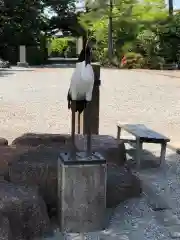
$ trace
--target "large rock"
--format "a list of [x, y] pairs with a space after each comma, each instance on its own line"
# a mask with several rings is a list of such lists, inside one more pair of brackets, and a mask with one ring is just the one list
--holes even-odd
[[70, 136], [65, 134], [41, 134], [31, 133], [27, 133], [15, 139], [12, 143], [12, 145], [15, 145], [36, 147], [40, 145], [49, 146], [58, 146], [64, 144], [66, 144], [69, 140]]
[[113, 208], [115, 207], [122, 202], [130, 198], [136, 197], [140, 196], [142, 191], [141, 184], [140, 180], [134, 175], [132, 173], [128, 168], [124, 167], [126, 166], [120, 167], [116, 166], [118, 165], [108, 164], [107, 171], [107, 207], [109, 208]]
[[7, 146], [8, 144], [8, 140], [4, 138], [0, 138], [0, 146]]
[[26, 148], [29, 150], [23, 154], [19, 157], [18, 161], [13, 161], [12, 164], [9, 164], [9, 181], [13, 183], [19, 183], [24, 184], [28, 186], [39, 186], [39, 190], [41, 195], [45, 201], [48, 207], [49, 212], [50, 211], [57, 208], [57, 162], [60, 152], [70, 151], [71, 143], [70, 135], [62, 134], [25, 134], [20, 137], [15, 139], [12, 144], [18, 148]]
[[[50, 221], [47, 212], [46, 207], [44, 202], [35, 189], [24, 187], [26, 186], [20, 186], [5, 182], [0, 182], [0, 212], [2, 216], [6, 216], [6, 218], [1, 217], [1, 228], [3, 228], [5, 235], [9, 234], [9, 238], [4, 238], [11, 240], [11, 233], [14, 240], [26, 240], [33, 239], [39, 237], [41, 237], [50, 232]], [[10, 224], [10, 229], [8, 228]]]
[[50, 211], [57, 208], [57, 162], [60, 152], [60, 148], [45, 147], [41, 146], [41, 147], [34, 149], [29, 150], [29, 151], [20, 157], [19, 161], [13, 162], [9, 167], [9, 181], [13, 183], [19, 184], [23, 184], [27, 186], [38, 186], [39, 188], [40, 194], [43, 198], [48, 206], [48, 210]]
[[111, 164], [115, 164], [120, 167], [120, 166], [124, 166], [126, 164], [127, 160], [126, 155], [125, 145], [122, 141], [117, 147], [112, 147], [100, 148], [99, 151], [103, 155], [107, 162], [107, 163]]
[[[27, 185], [39, 186], [40, 194], [44, 199], [49, 209], [57, 209], [57, 161], [60, 151], [70, 151], [70, 142], [69, 137], [65, 136], [67, 139], [65, 145], [64, 143], [56, 145], [51, 144], [51, 146], [47, 144], [43, 144], [42, 139], [41, 142], [40, 147], [33, 148], [24, 154], [21, 155], [18, 162], [13, 162], [9, 168], [9, 180], [14, 183], [19, 183]], [[107, 194], [107, 207], [114, 207], [127, 198], [135, 196], [139, 196], [141, 190], [140, 181], [129, 171], [127, 171], [125, 167], [117, 167], [125, 165], [126, 159], [126, 155], [124, 143], [117, 145], [116, 139], [110, 136], [102, 136], [92, 135], [92, 150], [101, 152], [107, 160], [108, 164]], [[86, 142], [86, 138], [81, 135], [76, 135], [76, 143], [78, 150], [85, 150]], [[19, 147], [21, 144], [16, 142]], [[38, 139], [36, 146], [39, 144]], [[25, 140], [24, 147], [27, 143]]]
[[[114, 137], [107, 135], [94, 135], [93, 133], [92, 138], [92, 150], [96, 150], [102, 148], [102, 149], [118, 147], [117, 142], [117, 141]], [[87, 148], [86, 147], [87, 140], [86, 136], [80, 134], [75, 136], [76, 145], [78, 150], [83, 151]]]
[[[116, 166], [121, 166], [125, 164], [127, 159], [126, 158], [126, 152], [125, 145], [123, 141], [119, 141], [119, 145], [114, 137], [106, 135], [92, 135], [92, 151], [97, 151], [101, 153], [104, 157], [106, 159], [107, 163], [112, 163], [118, 165]], [[76, 145], [79, 151], [83, 151], [86, 149], [86, 145], [87, 141], [86, 137], [82, 135], [76, 135]]]
[[22, 154], [28, 152], [29, 148], [28, 148], [24, 146], [20, 147], [22, 146], [15, 147], [17, 146], [0, 146], [0, 176], [7, 176], [8, 170], [8, 165], [13, 162], [17, 162]]

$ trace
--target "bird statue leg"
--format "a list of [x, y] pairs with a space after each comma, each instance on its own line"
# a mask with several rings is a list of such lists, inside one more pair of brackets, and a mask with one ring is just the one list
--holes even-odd
[[70, 91], [69, 89], [67, 97], [68, 105], [68, 109], [72, 108], [71, 107], [71, 102], [72, 100], [70, 95]]
[[78, 134], [80, 134], [81, 128], [81, 114], [83, 114], [78, 112], [77, 115], [78, 113]]

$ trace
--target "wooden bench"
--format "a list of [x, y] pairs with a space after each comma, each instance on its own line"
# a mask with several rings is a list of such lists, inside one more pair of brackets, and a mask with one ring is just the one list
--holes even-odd
[[[118, 123], [117, 126], [117, 138], [118, 142], [120, 140], [126, 142], [135, 142], [136, 144], [136, 153], [135, 157], [137, 168], [139, 168], [140, 167], [141, 153], [143, 145], [143, 143], [152, 143], [161, 144], [160, 163], [160, 165], [164, 164], [165, 160], [165, 158], [167, 143], [170, 142], [170, 139], [146, 127], [145, 125], [141, 124], [122, 124]], [[120, 138], [121, 136], [121, 129], [122, 129], [131, 134], [134, 138], [130, 139]]]

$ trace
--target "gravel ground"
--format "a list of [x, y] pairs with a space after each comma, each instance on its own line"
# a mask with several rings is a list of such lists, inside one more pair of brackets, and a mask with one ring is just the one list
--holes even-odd
[[[172, 143], [176, 143], [180, 142], [179, 138], [180, 126], [179, 118], [180, 112], [180, 100], [179, 96], [180, 84], [180, 79], [164, 75], [160, 72], [144, 71], [109, 70], [103, 69], [101, 73], [102, 84], [101, 89], [100, 129], [101, 134], [116, 135], [116, 121], [139, 123], [143, 123], [164, 134], [171, 137]], [[31, 131], [46, 132], [70, 132], [70, 124], [69, 113], [67, 110], [66, 96], [69, 85], [69, 80], [73, 69], [69, 68], [58, 69], [54, 68], [44, 69], [35, 69], [35, 71], [14, 69], [4, 75], [0, 72], [1, 85], [0, 92], [0, 112], [1, 136], [7, 137], [11, 141], [14, 137], [18, 136], [22, 133]]]
[[[148, 126], [170, 137], [174, 145], [180, 143], [179, 137], [180, 123], [179, 119], [180, 109], [180, 101], [179, 97], [180, 83], [180, 76], [179, 72], [168, 73], [170, 72], [112, 70], [103, 69], [101, 73], [101, 78], [102, 82], [101, 91], [100, 128], [100, 134], [116, 135], [116, 122], [119, 121], [133, 123], [144, 123]], [[66, 95], [69, 85], [69, 80], [72, 73], [73, 69], [69, 68], [58, 69], [54, 68], [36, 69], [22, 69], [14, 68], [8, 71], [0, 71], [1, 88], [0, 89], [0, 110], [1, 136], [7, 138], [10, 142], [15, 138], [26, 132], [59, 133], [70, 133], [70, 115], [67, 109]], [[154, 240], [159, 239], [172, 239], [169, 235], [169, 229], [160, 221], [156, 217], [148, 203], [147, 196], [140, 199], [133, 199], [118, 207], [115, 212], [111, 220], [109, 228], [104, 232], [89, 234], [90, 239], [101, 239], [124, 240], [133, 239], [143, 240], [150, 239]], [[147, 182], [151, 186], [154, 184], [156, 190], [161, 191], [168, 178], [169, 189], [171, 198], [168, 202], [173, 213], [180, 217], [179, 207], [180, 205], [180, 193], [179, 172], [180, 166], [178, 156], [169, 150], [167, 156], [168, 162], [166, 174], [166, 180], [161, 171], [143, 171], [139, 173], [141, 178]], [[147, 148], [157, 154], [159, 152], [150, 147]]]
[[[132, 199], [128, 201], [116, 208], [115, 212], [111, 218], [109, 227], [105, 230], [101, 232], [92, 233], [86, 234], [86, 239], [89, 240], [132, 240], [136, 239], [141, 240], [166, 240], [170, 239], [167, 229], [157, 222], [156, 217], [155, 219], [154, 213], [148, 206], [145, 197], [140, 199]], [[67, 240], [82, 240], [79, 235], [73, 234], [75, 235], [67, 235]], [[45, 240], [59, 240], [63, 239], [63, 236], [57, 232], [54, 238], [50, 238]]]

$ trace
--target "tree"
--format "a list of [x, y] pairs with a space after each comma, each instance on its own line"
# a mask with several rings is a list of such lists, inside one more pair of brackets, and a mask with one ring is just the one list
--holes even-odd
[[64, 15], [68, 15], [68, 13], [76, 12], [75, 11], [76, 4], [75, 6], [76, 0], [43, 0], [44, 4], [46, 7], [50, 7], [51, 10], [55, 12], [58, 16]]
[[[7, 51], [12, 45], [13, 51], [17, 52], [17, 47], [20, 45], [34, 46], [34, 52], [37, 52], [37, 46], [45, 46], [45, 42], [46, 37], [54, 28], [58, 28], [66, 31], [70, 31], [77, 35], [81, 35], [83, 31], [78, 22], [78, 18], [75, 12], [75, 4], [76, 0], [12, 0], [0, 0], [0, 53], [2, 58]], [[53, 12], [53, 16], [49, 17], [44, 11], [48, 8]], [[8, 57], [5, 58], [8, 59]]]
[[[58, 25], [63, 25], [63, 22], [67, 21], [66, 27], [67, 29], [67, 24], [72, 25], [73, 22], [76, 28], [78, 22], [74, 13], [75, 9], [75, 0], [12, 0], [0, 0], [0, 20], [1, 26], [0, 43], [2, 44], [4, 43], [12, 45], [26, 44], [32, 44], [38, 41], [42, 31], [46, 32], [50, 29], [57, 24]], [[52, 20], [47, 17], [44, 13], [44, 9], [49, 7], [53, 11], [57, 18], [53, 17], [52, 16]]]
[[[152, 54], [152, 46], [155, 42], [148, 41], [147, 37], [150, 32], [150, 37], [154, 35], [153, 28], [160, 22], [167, 21], [168, 13], [165, 7], [164, 0], [145, 0], [141, 1], [135, 0], [115, 0], [112, 12], [113, 36], [113, 42], [115, 50], [116, 57], [121, 58], [126, 51], [139, 51], [137, 45], [143, 44], [144, 48], [144, 53]], [[97, 39], [97, 45], [96, 43], [98, 53], [97, 56], [106, 57], [107, 50], [108, 44], [107, 35], [108, 29], [109, 7], [108, 1], [97, 0], [93, 2], [89, 0], [89, 13], [82, 14], [80, 18], [80, 22], [84, 28], [89, 29], [93, 38]], [[149, 33], [147, 32], [144, 30], [149, 30]]]
[[172, 16], [173, 14], [174, 7], [173, 4], [173, 0], [168, 0], [169, 6], [169, 15]]
[[0, 10], [0, 16], [1, 28], [2, 34], [0, 39], [1, 43], [6, 43], [11, 45], [22, 44], [30, 44], [36, 41], [37, 41], [38, 35], [40, 33], [41, 27], [45, 21], [45, 19], [43, 15], [43, 8], [42, 4], [40, 0], [16, 0], [12, 1], [8, 0], [4, 0], [4, 4], [2, 8]]

